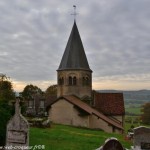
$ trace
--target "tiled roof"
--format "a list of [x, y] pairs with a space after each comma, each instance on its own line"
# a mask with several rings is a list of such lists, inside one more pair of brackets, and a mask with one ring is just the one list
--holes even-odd
[[123, 115], [125, 114], [124, 101], [123, 97], [123, 93], [102, 93], [94, 92], [93, 102], [94, 108], [95, 108], [99, 111], [106, 115]]
[[[83, 110], [90, 114], [92, 114], [100, 118], [110, 124], [120, 129], [124, 130], [121, 124], [120, 124], [109, 118], [95, 109], [90, 106], [82, 101], [78, 98], [74, 96], [64, 96], [59, 98], [58, 97], [57, 101], [60, 99], [64, 98], [64, 99]], [[54, 104], [56, 102], [55, 100]]]

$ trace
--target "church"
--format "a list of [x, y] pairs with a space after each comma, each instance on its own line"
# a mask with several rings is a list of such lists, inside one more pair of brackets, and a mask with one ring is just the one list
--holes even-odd
[[49, 111], [49, 119], [54, 123], [69, 125], [88, 128], [93, 129], [99, 129], [111, 133], [115, 132], [116, 133], [123, 133], [124, 129], [123, 127], [124, 123], [124, 117], [125, 111], [124, 106], [123, 93], [99, 93], [95, 91], [92, 91], [92, 71], [90, 68], [84, 49], [82, 42], [76, 22], [74, 21], [73, 27], [64, 52], [62, 59], [59, 66], [57, 70], [57, 99], [50, 104]]

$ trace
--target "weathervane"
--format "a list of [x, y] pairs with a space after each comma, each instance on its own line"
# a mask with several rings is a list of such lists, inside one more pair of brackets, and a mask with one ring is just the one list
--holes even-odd
[[73, 5], [74, 9], [74, 13], [70, 15], [74, 15], [74, 19], [76, 22], [76, 14], [77, 16], [76, 9], [76, 5]]

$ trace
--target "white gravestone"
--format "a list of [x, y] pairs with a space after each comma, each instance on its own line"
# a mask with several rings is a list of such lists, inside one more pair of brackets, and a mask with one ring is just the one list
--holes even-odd
[[4, 149], [8, 150], [7, 149], [12, 146], [14, 148], [20, 149], [22, 150], [26, 149], [27, 150], [27, 148], [29, 145], [29, 125], [27, 120], [21, 115], [20, 110], [19, 102], [19, 98], [16, 99], [15, 108], [15, 112], [14, 116], [10, 119], [7, 125], [6, 140], [6, 148]]

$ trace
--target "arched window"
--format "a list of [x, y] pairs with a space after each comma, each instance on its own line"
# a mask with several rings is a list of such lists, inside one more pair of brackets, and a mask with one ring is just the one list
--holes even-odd
[[86, 86], [90, 85], [90, 81], [89, 77], [85, 76], [87, 77], [84, 77], [82, 78], [82, 82], [83, 86]]
[[86, 85], [89, 85], [90, 83], [89, 79], [90, 78], [86, 77]]
[[69, 85], [74, 86], [72, 85], [77, 85], [77, 80], [76, 76], [69, 76], [69, 82], [68, 80]]
[[75, 76], [73, 78], [73, 85], [76, 85], [77, 84], [77, 80]]
[[72, 78], [73, 77], [69, 76], [69, 85], [72, 85], [73, 81], [72, 83]]

